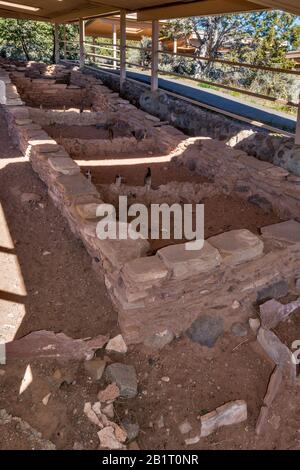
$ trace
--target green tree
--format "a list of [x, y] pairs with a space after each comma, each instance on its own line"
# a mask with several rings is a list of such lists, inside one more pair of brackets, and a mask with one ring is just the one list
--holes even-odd
[[[0, 19], [0, 47], [3, 53], [7, 56], [16, 59], [23, 59], [28, 61], [32, 60], [50, 62], [54, 62], [54, 50], [55, 46], [54, 35], [54, 24], [42, 22], [37, 22], [29, 20]], [[78, 36], [78, 29], [77, 25], [67, 25], [67, 41], [74, 41]], [[71, 55], [75, 55], [75, 50], [71, 46]], [[63, 40], [62, 27], [60, 33], [60, 39]]]

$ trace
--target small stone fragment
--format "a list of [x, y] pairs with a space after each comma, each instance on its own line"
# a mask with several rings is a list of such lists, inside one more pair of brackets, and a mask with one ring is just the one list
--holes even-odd
[[174, 334], [169, 330], [165, 330], [160, 333], [157, 333], [145, 339], [144, 344], [146, 347], [159, 350], [163, 348], [168, 344], [172, 342], [174, 338]]
[[138, 436], [140, 428], [139, 427], [138, 423], [136, 423], [131, 421], [127, 418], [125, 418], [121, 423], [127, 434], [127, 438], [128, 442], [134, 441]]
[[192, 427], [189, 421], [187, 420], [185, 420], [185, 421], [181, 423], [178, 427], [181, 434], [185, 434], [189, 433], [192, 429]]
[[251, 330], [252, 330], [254, 334], [258, 334], [257, 333], [260, 327], [260, 320], [257, 318], [249, 318], [249, 325]]
[[257, 337], [257, 340], [262, 347], [270, 358], [275, 364], [279, 366], [284, 375], [294, 384], [296, 380], [296, 364], [294, 364], [292, 353], [286, 345], [282, 343], [276, 335], [271, 331], [260, 327]]
[[164, 423], [164, 418], [162, 414], [156, 422], [156, 425], [158, 429], [160, 429], [164, 428], [165, 424]]
[[111, 351], [124, 354], [126, 353], [128, 349], [122, 336], [123, 335], [119, 335], [114, 338], [111, 339], [108, 343], [106, 347], [106, 351]]
[[185, 445], [187, 445], [187, 446], [196, 444], [200, 441], [200, 437], [202, 437], [198, 435], [196, 436], [191, 438], [185, 439]]
[[300, 307], [300, 296], [298, 299], [287, 304], [282, 304], [274, 299], [272, 299], [260, 305], [260, 310], [261, 324], [263, 328], [267, 329], [271, 329], [275, 328], [281, 322], [287, 319], [291, 313]]
[[113, 384], [108, 385], [105, 390], [100, 391], [98, 394], [98, 398], [100, 402], [114, 401], [114, 400], [120, 396], [120, 391], [116, 383], [111, 383]]
[[46, 395], [42, 400], [43, 405], [46, 406], [47, 406], [48, 403], [51, 396], [51, 393], [50, 393]]
[[108, 426], [98, 432], [98, 436], [100, 441], [100, 444], [101, 448], [105, 448], [111, 450], [123, 450], [126, 448], [125, 447], [122, 443], [118, 441], [115, 435], [115, 430], [113, 426]]
[[231, 425], [240, 423], [247, 420], [247, 405], [245, 401], [241, 400], [230, 402], [224, 405], [219, 407], [215, 410], [201, 417], [201, 438], [209, 435], [218, 429], [219, 427]]
[[105, 369], [106, 365], [106, 361], [100, 358], [95, 358], [90, 361], [85, 361], [84, 366], [86, 370], [89, 375], [93, 380], [97, 381], [101, 379]]
[[241, 337], [247, 336], [248, 332], [248, 330], [247, 326], [239, 322], [235, 323], [234, 323], [231, 328], [231, 332], [236, 336]]
[[103, 426], [95, 412], [92, 408], [92, 406], [90, 402], [86, 402], [84, 406], [84, 413], [91, 422], [96, 425], [102, 428]]
[[258, 419], [256, 423], [255, 433], [258, 435], [260, 435], [261, 434], [266, 423], [268, 418], [269, 411], [268, 407], [264, 406], [262, 406], [260, 411]]
[[270, 380], [268, 385], [267, 392], [264, 398], [264, 404], [269, 407], [272, 403], [277, 395], [280, 389], [283, 379], [283, 377], [282, 372], [278, 366], [274, 369], [274, 370], [270, 378]]
[[262, 288], [262, 289], [257, 292], [257, 302], [260, 302], [268, 300], [273, 298], [276, 299], [282, 298], [288, 294], [288, 285], [286, 281], [285, 280], [275, 281], [274, 283]]
[[119, 363], [115, 363], [108, 366], [106, 370], [106, 376], [109, 381], [115, 382], [118, 387], [120, 391], [120, 396], [127, 398], [134, 398], [137, 394], [137, 377], [135, 369], [133, 366]]
[[102, 409], [103, 414], [109, 418], [112, 419], [114, 418], [114, 408], [113, 403], [111, 403], [107, 405]]

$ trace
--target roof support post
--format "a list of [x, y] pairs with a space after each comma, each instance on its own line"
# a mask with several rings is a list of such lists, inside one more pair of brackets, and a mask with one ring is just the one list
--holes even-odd
[[60, 60], [60, 50], [59, 33], [59, 24], [57, 23], [55, 23], [54, 30], [54, 35], [55, 45], [54, 49], [55, 51], [54, 55], [55, 63], [58, 64]]
[[177, 54], [178, 48], [177, 37], [174, 37], [173, 40], [173, 53], [176, 54]]
[[80, 68], [84, 68], [85, 64], [85, 23], [82, 17], [79, 20], [79, 48], [80, 52], [79, 61]]
[[120, 90], [121, 92], [123, 88], [125, 83], [126, 77], [126, 12], [125, 10], [121, 10], [120, 15]]
[[116, 70], [117, 68], [117, 28], [115, 23], [113, 23], [112, 28], [113, 32], [112, 36], [113, 52], [113, 57], [114, 59], [113, 64], [113, 69]]
[[156, 92], [158, 88], [158, 69], [159, 47], [159, 24], [158, 20], [153, 20], [152, 23], [152, 53], [151, 74], [151, 90], [152, 92]]
[[299, 97], [298, 111], [297, 118], [296, 128], [295, 143], [296, 145], [300, 145], [300, 95]]

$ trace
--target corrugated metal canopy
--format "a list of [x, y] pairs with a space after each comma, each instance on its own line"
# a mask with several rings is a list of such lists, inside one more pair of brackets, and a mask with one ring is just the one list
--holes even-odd
[[74, 21], [80, 18], [90, 18], [118, 13], [122, 9], [138, 12], [138, 20], [163, 19], [201, 15], [213, 15], [218, 14], [251, 11], [270, 8], [284, 10], [300, 16], [300, 4], [299, 0], [205, 0], [117, 0], [4, 0], [0, 0], [0, 16], [15, 18], [30, 18], [40, 20], [62, 22]]

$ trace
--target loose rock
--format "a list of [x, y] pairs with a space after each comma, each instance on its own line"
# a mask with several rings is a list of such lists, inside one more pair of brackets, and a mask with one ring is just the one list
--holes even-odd
[[211, 315], [202, 315], [195, 321], [187, 331], [187, 335], [191, 340], [200, 344], [209, 347], [213, 347], [217, 340], [222, 334], [224, 330], [224, 322], [223, 318], [217, 315], [209, 316]]
[[98, 432], [98, 436], [100, 441], [100, 444], [101, 448], [104, 448], [112, 450], [124, 450], [125, 446], [117, 439], [115, 434], [115, 430], [113, 426], [108, 426]]
[[248, 330], [247, 326], [241, 323], [237, 322], [238, 323], [234, 323], [231, 328], [231, 332], [236, 336], [241, 337], [247, 336], [248, 332]]
[[133, 366], [119, 363], [115, 363], [108, 366], [106, 370], [106, 376], [109, 381], [115, 382], [118, 387], [120, 391], [120, 396], [127, 398], [134, 398], [137, 394], [137, 377], [135, 369]]
[[200, 441], [200, 437], [202, 437], [198, 435], [192, 438], [185, 439], [185, 445], [192, 445], [196, 444]]
[[250, 329], [254, 332], [252, 333], [257, 334], [258, 331], [260, 327], [260, 320], [257, 318], [251, 318], [249, 319], [249, 323]]
[[127, 440], [130, 442], [135, 440], [138, 436], [140, 428], [139, 427], [138, 423], [131, 422], [128, 418], [125, 418], [121, 423], [127, 434]]
[[126, 353], [128, 349], [122, 336], [123, 335], [119, 335], [109, 341], [106, 347], [106, 351], [111, 351], [119, 353]]
[[108, 418], [113, 419], [114, 417], [114, 407], [112, 403], [111, 403], [107, 405], [102, 409], [103, 414], [105, 414]]
[[261, 324], [263, 328], [267, 329], [271, 329], [275, 328], [281, 322], [287, 319], [291, 313], [300, 307], [300, 297], [294, 301], [284, 305], [274, 299], [269, 300], [260, 306], [260, 310]]
[[113, 401], [120, 396], [120, 392], [119, 387], [115, 384], [117, 383], [113, 383], [109, 385], [108, 385], [105, 390], [100, 391], [98, 394], [98, 399], [101, 401], [99, 402], [104, 402]]
[[178, 426], [179, 430], [181, 434], [185, 434], [189, 433], [192, 429], [192, 427], [189, 421], [187, 420], [186, 420]]
[[267, 354], [274, 363], [279, 366], [284, 375], [294, 384], [296, 380], [296, 365], [294, 364], [292, 354], [288, 347], [280, 341], [278, 337], [271, 331], [265, 329], [261, 327], [258, 333], [257, 339], [259, 343], [263, 348]]
[[168, 344], [172, 342], [174, 338], [174, 334], [169, 330], [164, 330], [163, 332], [155, 334], [149, 337], [144, 341], [144, 345], [149, 348], [159, 350], [163, 348]]
[[240, 423], [247, 420], [247, 405], [245, 401], [241, 400], [230, 402], [224, 405], [219, 407], [215, 410], [201, 417], [201, 437], [205, 437], [216, 431], [219, 427], [231, 425]]
[[85, 362], [84, 365], [85, 368], [90, 377], [94, 380], [97, 381], [101, 379], [105, 369], [106, 365], [106, 361], [105, 361], [100, 358], [95, 358], [90, 361]]

